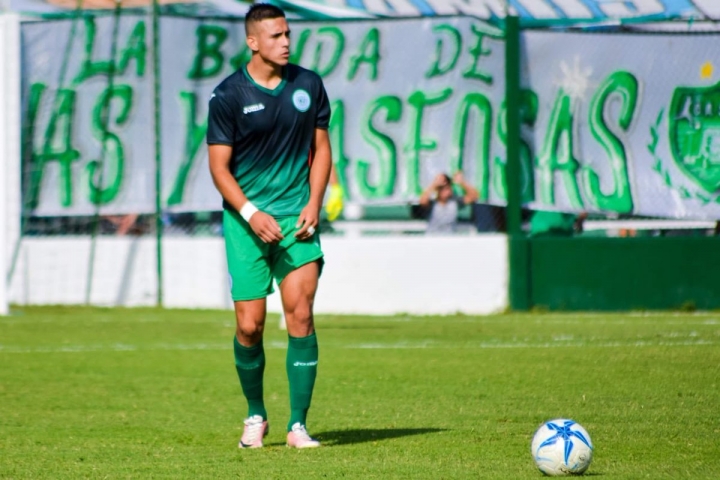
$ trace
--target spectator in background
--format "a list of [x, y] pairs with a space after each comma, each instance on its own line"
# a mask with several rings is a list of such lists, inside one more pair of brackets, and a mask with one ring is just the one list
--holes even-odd
[[146, 230], [145, 226], [139, 220], [139, 214], [126, 214], [124, 215], [110, 215], [103, 217], [115, 234], [120, 235], [142, 235]]
[[[438, 174], [433, 181], [423, 192], [419, 200], [420, 206], [428, 212], [428, 222], [426, 233], [431, 234], [437, 234], [454, 233], [457, 229], [459, 208], [477, 201], [479, 192], [465, 180], [462, 172], [456, 172], [452, 180], [447, 174]], [[462, 190], [462, 195], [457, 194], [454, 190], [453, 183]]]
[[539, 210], [533, 212], [530, 221], [530, 237], [537, 237], [561, 236], [568, 237], [582, 232], [582, 223], [587, 217], [587, 213], [583, 212], [577, 214], [549, 211], [543, 211]]

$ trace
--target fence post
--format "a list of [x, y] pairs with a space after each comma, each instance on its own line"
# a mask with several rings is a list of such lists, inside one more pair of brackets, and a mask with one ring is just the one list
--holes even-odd
[[529, 241], [522, 232], [521, 224], [522, 198], [520, 142], [521, 61], [520, 34], [521, 30], [519, 16], [507, 16], [505, 24], [505, 62], [507, 141], [507, 153], [506, 176], [508, 197], [506, 210], [509, 248], [509, 298], [511, 310], [526, 310], [530, 308]]
[[153, 0], [152, 18], [153, 32], [153, 64], [154, 96], [154, 133], [155, 141], [154, 145], [155, 153], [155, 215], [156, 237], [156, 255], [157, 291], [156, 306], [163, 307], [163, 267], [162, 244], [163, 229], [162, 212], [162, 149], [161, 138], [162, 126], [160, 89], [161, 85], [160, 31], [160, 9], [158, 0]]

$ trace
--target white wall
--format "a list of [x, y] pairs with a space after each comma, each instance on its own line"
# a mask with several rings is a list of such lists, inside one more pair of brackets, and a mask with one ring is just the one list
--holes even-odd
[[[316, 313], [393, 314], [397, 313], [434, 314], [456, 313], [485, 314], [503, 310], [508, 304], [507, 284], [508, 280], [507, 237], [499, 234], [449, 237], [404, 237], [400, 236], [345, 238], [329, 237], [322, 239], [326, 262], [316, 301]], [[20, 259], [10, 290], [10, 302], [20, 304], [85, 304], [91, 240], [86, 237], [25, 237]], [[164, 240], [164, 303], [165, 307], [212, 308], [231, 308], [232, 303], [229, 297], [224, 246], [222, 238], [191, 238], [169, 237]], [[156, 304], [156, 288], [155, 243], [153, 238], [99, 237], [95, 254], [94, 280], [89, 303], [99, 305], [138, 306]], [[269, 311], [280, 312], [280, 298], [275, 294], [268, 300]]]
[[19, 18], [17, 14], [0, 14], [0, 315], [7, 313], [7, 301], [5, 281], [13, 249], [19, 234], [20, 203], [20, 41]]

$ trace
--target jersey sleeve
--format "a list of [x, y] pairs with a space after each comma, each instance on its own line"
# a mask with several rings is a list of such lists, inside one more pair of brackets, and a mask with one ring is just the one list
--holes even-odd
[[208, 145], [217, 144], [232, 146], [234, 142], [236, 123], [233, 113], [222, 93], [216, 91], [212, 93], [209, 103], [208, 124], [206, 140]]
[[320, 129], [327, 130], [329, 126], [330, 117], [331, 113], [331, 109], [328, 97], [322, 81], [318, 78], [317, 109], [315, 127]]

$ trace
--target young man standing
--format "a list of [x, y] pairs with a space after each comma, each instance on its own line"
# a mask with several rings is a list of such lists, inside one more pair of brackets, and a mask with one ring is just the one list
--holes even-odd
[[289, 63], [290, 31], [283, 10], [271, 5], [257, 4], [250, 8], [245, 18], [246, 42], [252, 52], [251, 60], [219, 85], [210, 98], [207, 141], [212, 178], [224, 201], [223, 227], [237, 327], [234, 342], [235, 363], [242, 390], [248, 402], [248, 414], [239, 448], [263, 447], [263, 438], [268, 432], [267, 414], [263, 399], [263, 379], [265, 357], [262, 340], [266, 314], [266, 296], [273, 292], [272, 279], [279, 285], [289, 338], [286, 365], [289, 384], [291, 410], [287, 439], [288, 446], [298, 448], [318, 447], [320, 443], [310, 437], [305, 426], [317, 372], [318, 352], [312, 309], [323, 259], [318, 232], [319, 215], [331, 168], [331, 149], [327, 130], [330, 116], [329, 102], [321, 78], [313, 72]]

